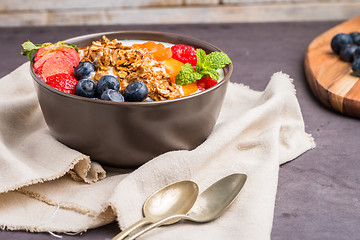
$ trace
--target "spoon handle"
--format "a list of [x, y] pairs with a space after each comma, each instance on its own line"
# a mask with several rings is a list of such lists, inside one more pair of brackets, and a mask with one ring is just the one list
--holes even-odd
[[162, 225], [168, 221], [171, 220], [178, 218], [177, 221], [179, 221], [187, 217], [186, 215], [173, 215], [158, 221], [147, 226], [140, 231], [133, 235], [125, 239], [128, 240], [133, 240], [147, 232], [153, 229]]
[[152, 223], [145, 218], [143, 218], [135, 223], [129, 227], [125, 229], [115, 236], [112, 240], [122, 240], [132, 232], [142, 226], [146, 224]]

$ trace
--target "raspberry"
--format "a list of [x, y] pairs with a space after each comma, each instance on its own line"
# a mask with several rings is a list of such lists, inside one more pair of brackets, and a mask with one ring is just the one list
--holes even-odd
[[213, 80], [210, 76], [206, 76], [204, 77], [199, 80], [197, 80], [197, 85], [199, 90], [202, 91], [207, 89], [217, 84], [217, 82], [214, 78]]
[[63, 92], [71, 94], [75, 94], [75, 86], [77, 82], [77, 80], [72, 76], [68, 74], [64, 73], [60, 73], [53, 75], [46, 78], [46, 83], [50, 86]]
[[172, 54], [172, 58], [173, 58], [183, 63], [189, 63], [194, 67], [195, 67], [197, 62], [196, 51], [194, 47], [186, 45], [180, 44], [179, 44], [171, 47]]

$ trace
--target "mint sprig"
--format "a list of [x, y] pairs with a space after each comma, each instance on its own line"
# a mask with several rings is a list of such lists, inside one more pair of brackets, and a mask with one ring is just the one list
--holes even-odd
[[50, 43], [36, 44], [35, 44], [28, 40], [22, 44], [23, 50], [21, 53], [22, 55], [27, 56], [28, 56], [30, 62], [32, 59], [32, 54], [38, 50], [43, 47], [52, 46], [50, 50], [49, 48], [49, 51], [54, 51], [61, 47], [69, 47], [74, 48], [78, 53], [78, 47], [73, 44], [68, 43], [64, 42], [59, 42], [55, 44]]
[[176, 78], [176, 84], [181, 85], [187, 85], [192, 83], [200, 79], [205, 76], [209, 76], [215, 80], [219, 80], [220, 75], [217, 70], [222, 68], [231, 63], [230, 59], [225, 53], [221, 52], [212, 52], [206, 56], [206, 52], [202, 49], [196, 49], [197, 62], [195, 70], [188, 62], [182, 66], [180, 71]]
[[192, 83], [199, 79], [201, 79], [202, 75], [194, 70], [193, 66], [189, 63], [186, 63], [186, 64], [182, 66], [180, 71], [176, 77], [176, 84], [181, 85], [187, 85]]

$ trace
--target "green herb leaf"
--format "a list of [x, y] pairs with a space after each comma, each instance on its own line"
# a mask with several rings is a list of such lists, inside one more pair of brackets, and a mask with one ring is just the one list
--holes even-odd
[[197, 80], [201, 79], [202, 75], [194, 70], [194, 69], [190, 63], [187, 63], [182, 66], [180, 71], [176, 77], [176, 84], [181, 85], [185, 85], [190, 84], [196, 81]]
[[206, 56], [206, 52], [202, 49], [196, 49], [197, 62], [195, 70], [193, 68], [189, 63], [186, 63], [181, 69], [180, 73], [176, 77], [176, 84], [181, 85], [185, 85], [190, 84], [200, 79], [205, 76], [210, 76], [212, 79], [219, 80], [220, 74], [217, 70], [222, 68], [231, 63], [230, 59], [225, 53], [221, 52], [212, 52]]
[[34, 44], [28, 40], [28, 41], [23, 43], [22, 46], [24, 50], [26, 50], [30, 51], [34, 49], [38, 49], [42, 46], [40, 45], [39, 47], [39, 44], [37, 45]]
[[206, 68], [208, 69], [204, 69], [199, 73], [203, 76], [210, 76], [212, 79], [219, 80], [220, 74], [216, 69], [210, 68]]
[[205, 65], [208, 65], [206, 61], [206, 52], [202, 49], [196, 49], [197, 62], [196, 66], [196, 70], [199, 71], [208, 67]]
[[211, 52], [210, 54], [206, 56], [206, 61], [212, 62], [211, 63], [210, 67], [213, 69], [220, 69], [226, 66], [226, 65], [231, 63], [231, 61], [230, 59], [225, 53], [221, 52]]
[[30, 61], [31, 61], [32, 53], [36, 51], [41, 48], [42, 44], [34, 44], [28, 40], [28, 41], [23, 43], [22, 46], [24, 50], [20, 53], [23, 54], [21, 55], [28, 56], [29, 60]]

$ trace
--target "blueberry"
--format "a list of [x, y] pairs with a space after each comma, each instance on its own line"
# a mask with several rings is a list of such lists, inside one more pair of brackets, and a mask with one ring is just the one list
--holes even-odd
[[360, 77], [360, 59], [355, 60], [352, 64], [352, 68], [354, 75], [355, 75], [359, 77]]
[[115, 77], [111, 75], [106, 75], [102, 77], [101, 77], [99, 81], [98, 80], [97, 91], [98, 95], [101, 96], [101, 94], [105, 91], [109, 89], [113, 89], [117, 91], [119, 91], [120, 86], [119, 82], [116, 77]]
[[360, 45], [360, 32], [353, 32], [348, 35], [350, 35], [352, 39], [354, 44], [359, 45]]
[[355, 51], [353, 56], [354, 60], [360, 59], [360, 45]]
[[140, 102], [146, 99], [148, 94], [148, 89], [146, 85], [141, 81], [133, 81], [126, 87], [124, 91], [124, 95], [125, 101], [132, 102]]
[[358, 35], [354, 37], [353, 40], [354, 44], [358, 45], [359, 47], [360, 45], [360, 35]]
[[96, 69], [93, 63], [92, 63], [88, 61], [83, 61], [85, 62], [80, 62], [74, 69], [74, 74], [76, 79], [80, 80], [81, 79], [90, 77], [91, 73], [95, 71]]
[[75, 86], [75, 93], [76, 95], [85, 97], [90, 98], [94, 98], [96, 93], [96, 88], [97, 84], [91, 79], [87, 78], [88, 79], [83, 79], [79, 80]]
[[101, 95], [100, 99], [108, 101], [119, 102], [124, 102], [124, 98], [119, 91], [117, 91], [113, 89], [106, 89]]
[[353, 41], [350, 35], [348, 34], [343, 33], [339, 33], [332, 38], [331, 43], [331, 47], [333, 51], [337, 54], [339, 54], [342, 47], [348, 44], [352, 44], [353, 42]]
[[351, 62], [354, 60], [354, 53], [359, 47], [357, 45], [353, 44], [348, 44], [341, 48], [340, 53], [340, 59], [344, 61]]

